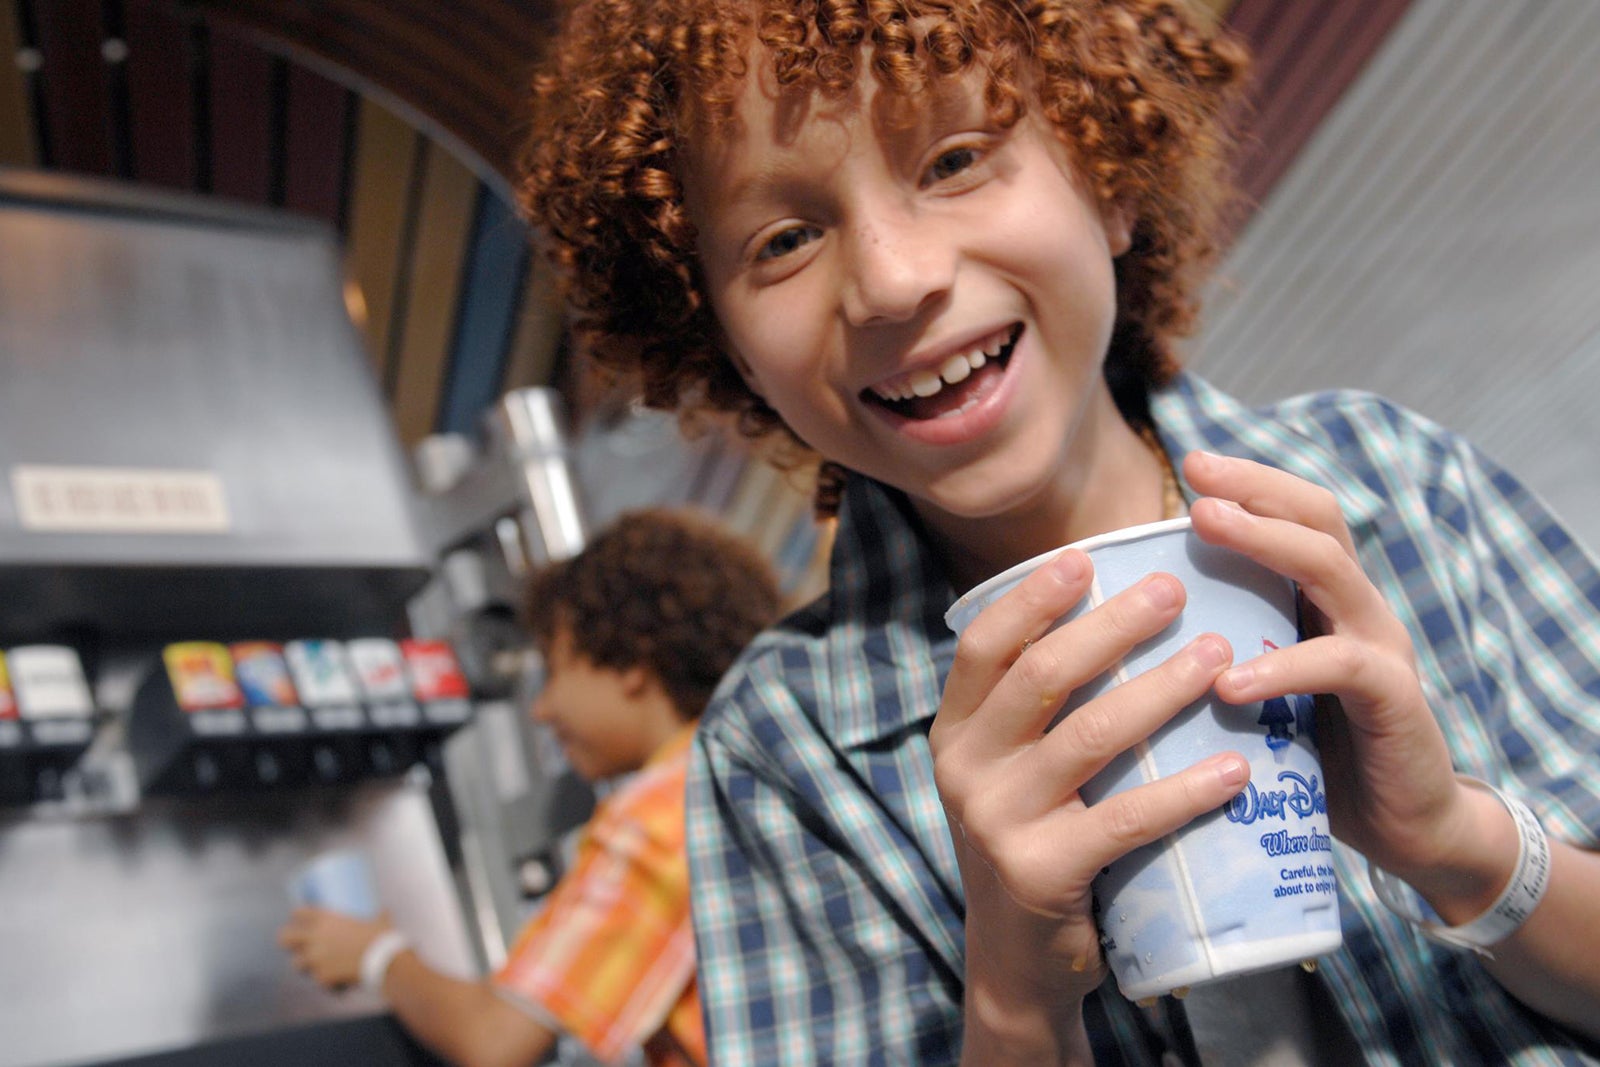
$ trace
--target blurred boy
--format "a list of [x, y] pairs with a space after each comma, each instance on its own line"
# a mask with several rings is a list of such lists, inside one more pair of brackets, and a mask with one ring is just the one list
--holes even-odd
[[297, 909], [279, 937], [298, 967], [331, 988], [361, 980], [379, 988], [403, 1025], [423, 1043], [462, 1067], [524, 1067], [544, 1059], [563, 1030], [607, 1061], [638, 1044], [652, 1065], [706, 1064], [689, 910], [683, 798], [688, 752], [697, 719], [723, 673], [750, 638], [775, 617], [779, 600], [771, 570], [753, 549], [703, 520], [659, 509], [626, 514], [573, 558], [538, 572], [526, 592], [526, 616], [545, 663], [545, 683], [531, 714], [550, 727], [575, 771], [590, 781], [635, 774], [599, 804], [579, 843], [576, 861], [517, 939], [503, 968], [485, 981], [462, 981], [434, 972], [383, 922], [365, 922], [319, 909]]

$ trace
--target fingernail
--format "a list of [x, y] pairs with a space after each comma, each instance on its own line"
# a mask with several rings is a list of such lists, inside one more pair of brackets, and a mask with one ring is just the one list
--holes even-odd
[[1215, 669], [1227, 661], [1227, 650], [1221, 641], [1214, 637], [1207, 635], [1197, 640], [1193, 647], [1193, 654], [1197, 663], [1206, 669]]
[[1070, 550], [1057, 555], [1052, 564], [1060, 578], [1071, 581], [1076, 580], [1082, 576], [1085, 570], [1087, 560], [1085, 555], [1080, 551], [1076, 550]]
[[1247, 664], [1233, 667], [1227, 671], [1222, 676], [1230, 686], [1241, 689], [1246, 688], [1254, 681], [1256, 674], [1254, 667]]
[[1179, 603], [1180, 589], [1176, 581], [1169, 577], [1153, 576], [1146, 579], [1144, 592], [1151, 604], [1159, 608], [1169, 608]]
[[1248, 777], [1249, 771], [1248, 763], [1236, 758], [1226, 758], [1218, 765], [1218, 776], [1220, 781], [1227, 786], [1234, 787], [1243, 784]]

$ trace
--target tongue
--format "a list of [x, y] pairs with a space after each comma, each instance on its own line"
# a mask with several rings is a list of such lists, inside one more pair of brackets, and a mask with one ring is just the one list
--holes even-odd
[[959, 410], [991, 388], [1003, 373], [1003, 366], [999, 361], [991, 360], [956, 385], [946, 383], [938, 393], [928, 397], [918, 397], [888, 405], [898, 413], [912, 420], [930, 420]]

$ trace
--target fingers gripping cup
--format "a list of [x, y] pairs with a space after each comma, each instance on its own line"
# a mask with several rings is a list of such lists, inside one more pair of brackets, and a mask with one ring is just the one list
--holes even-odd
[[[1125, 997], [1143, 999], [1205, 982], [1298, 962], [1338, 949], [1341, 939], [1329, 828], [1309, 696], [1235, 706], [1210, 694], [1186, 708], [1148, 739], [1115, 759], [1080, 790], [1088, 804], [1187, 768], [1215, 753], [1237, 751], [1250, 762], [1250, 779], [1243, 792], [1222, 809], [1114, 862], [1094, 882], [1097, 918], [1108, 963]], [[1203, 633], [1218, 632], [1231, 643], [1236, 663], [1297, 641], [1295, 593], [1290, 581], [1228, 549], [1202, 543], [1185, 517], [1117, 531], [1076, 543], [1093, 561], [1095, 576], [1090, 592], [1059, 626], [1159, 570], [1177, 576], [1188, 592], [1180, 617], [1159, 635], [1137, 646], [1112, 670], [1071, 695], [1057, 720], [1115, 685], [1161, 663]], [[1060, 550], [1013, 567], [960, 597], [945, 616], [958, 635], [983, 610]]]

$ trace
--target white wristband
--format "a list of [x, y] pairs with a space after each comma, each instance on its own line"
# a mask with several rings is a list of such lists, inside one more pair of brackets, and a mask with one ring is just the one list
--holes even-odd
[[385, 976], [395, 957], [410, 947], [410, 941], [397, 929], [388, 929], [372, 940], [363, 953], [360, 964], [360, 983], [365, 988], [381, 994]]
[[1545, 832], [1534, 813], [1523, 803], [1482, 780], [1462, 775], [1461, 780], [1493, 794], [1512, 813], [1519, 839], [1517, 863], [1510, 880], [1491, 906], [1482, 914], [1467, 923], [1452, 927], [1426, 919], [1414, 903], [1402, 897], [1400, 891], [1407, 884], [1368, 862], [1369, 879], [1380, 901], [1397, 915], [1418, 927], [1425, 936], [1434, 941], [1491, 956], [1486, 948], [1510, 936], [1524, 923], [1540, 901], [1548, 885], [1550, 869], [1550, 846]]

